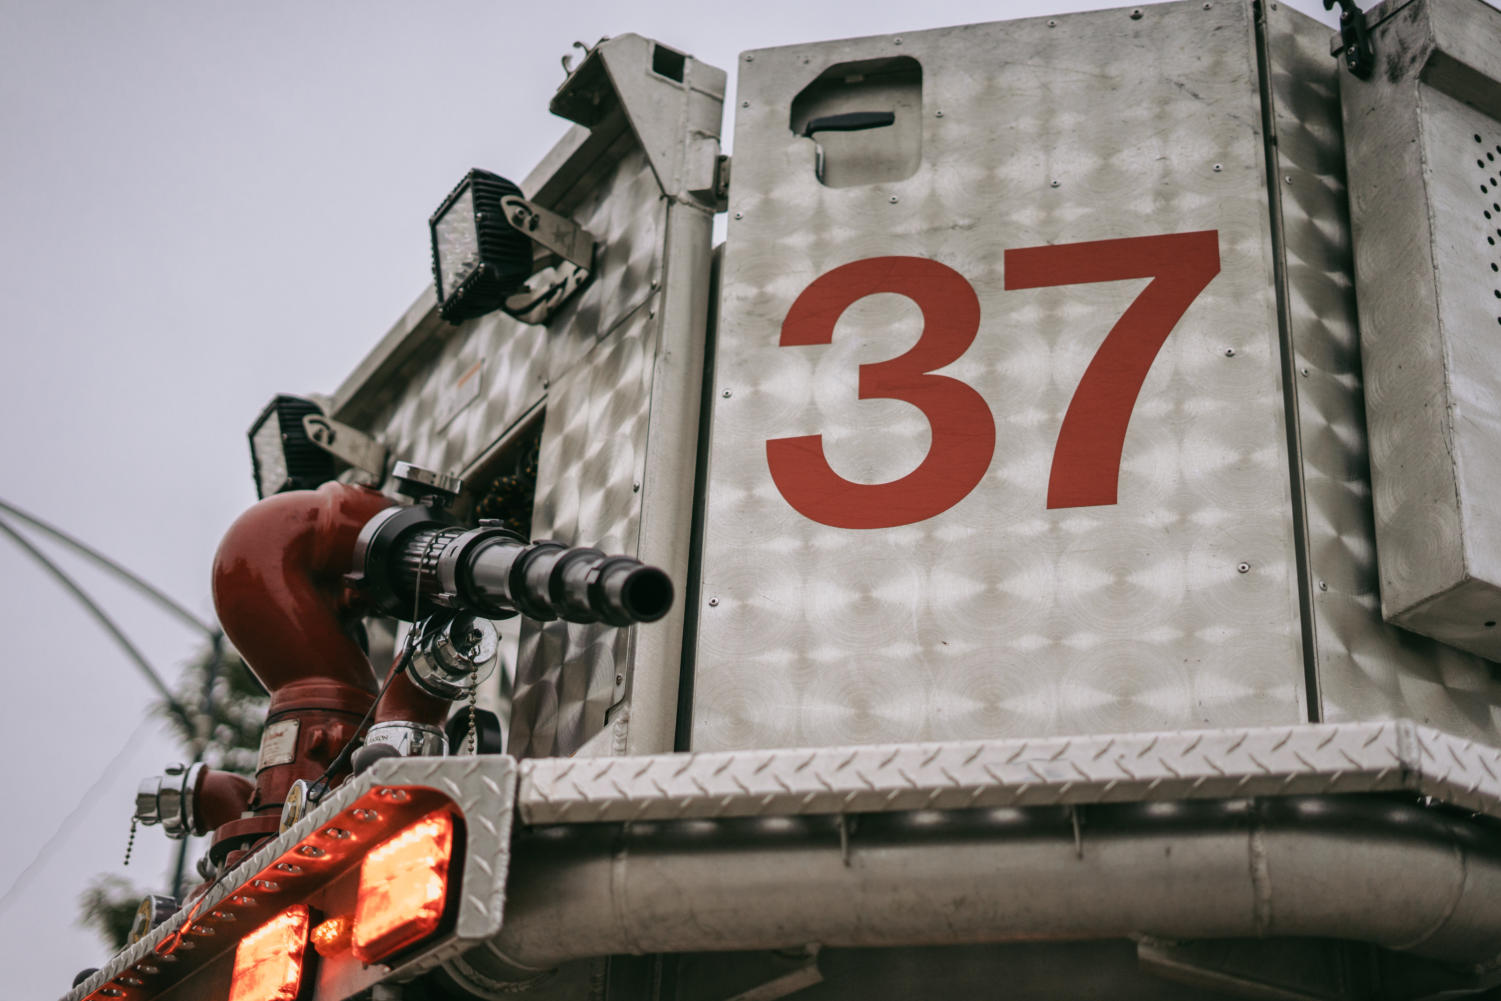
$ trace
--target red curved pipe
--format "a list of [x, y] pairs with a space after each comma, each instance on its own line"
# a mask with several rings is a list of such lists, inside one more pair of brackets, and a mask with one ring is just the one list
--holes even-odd
[[355, 732], [376, 691], [376, 678], [366, 655], [351, 634], [355, 609], [343, 577], [353, 569], [353, 548], [362, 526], [394, 501], [375, 490], [341, 483], [326, 483], [315, 491], [293, 491], [268, 497], [245, 512], [229, 529], [216, 552], [213, 571], [213, 597], [220, 624], [251, 670], [271, 694], [267, 726], [285, 746], [264, 747], [249, 808], [259, 815], [222, 824], [215, 841], [275, 832], [280, 809], [290, 786], [296, 779], [316, 780]]

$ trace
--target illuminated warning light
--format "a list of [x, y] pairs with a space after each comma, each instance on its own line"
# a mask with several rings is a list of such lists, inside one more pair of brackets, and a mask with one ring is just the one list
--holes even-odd
[[306, 905], [297, 905], [289, 908], [245, 936], [240, 942], [236, 950], [229, 1001], [295, 1001], [302, 985], [305, 952], [309, 934], [310, 914]]
[[333, 956], [350, 948], [352, 927], [349, 916], [342, 915], [327, 919], [313, 928], [311, 934], [311, 940], [318, 954], [326, 958]]
[[363, 963], [373, 963], [416, 943], [433, 933], [441, 922], [446, 904], [453, 835], [453, 819], [447, 812], [438, 812], [421, 819], [371, 850], [361, 865], [352, 935], [352, 954]]

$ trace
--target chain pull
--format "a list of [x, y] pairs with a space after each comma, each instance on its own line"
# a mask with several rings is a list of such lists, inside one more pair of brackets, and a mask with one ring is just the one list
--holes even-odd
[[131, 818], [127, 843], [124, 855], [123, 866], [127, 867], [129, 866], [138, 823], [137, 818], [133, 817]]
[[477, 743], [477, 721], [476, 717], [477, 685], [470, 688], [468, 703], [468, 714], [469, 720], [468, 731], [465, 742], [466, 753], [476, 756], [478, 752]]

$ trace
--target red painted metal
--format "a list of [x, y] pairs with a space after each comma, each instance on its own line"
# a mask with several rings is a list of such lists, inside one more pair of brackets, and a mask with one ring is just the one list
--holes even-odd
[[219, 824], [214, 845], [230, 839], [243, 840], [277, 832], [281, 805], [295, 780], [315, 781], [356, 731], [377, 690], [375, 675], [363, 650], [353, 637], [360, 610], [358, 600], [343, 578], [352, 570], [353, 547], [362, 526], [393, 501], [376, 490], [330, 482], [313, 491], [292, 491], [267, 498], [246, 511], [229, 529], [214, 557], [213, 600], [224, 631], [271, 695], [268, 724], [295, 720], [297, 733], [290, 761], [260, 768], [248, 807], [256, 815]]
[[453, 705], [451, 700], [438, 698], [425, 692], [416, 685], [408, 674], [404, 673], [391, 681], [374, 714], [374, 722], [406, 721], [442, 727]]
[[192, 822], [194, 835], [202, 835], [217, 829], [222, 825], [239, 817], [246, 808], [254, 791], [254, 784], [240, 775], [204, 769], [195, 788], [193, 799], [194, 804]]

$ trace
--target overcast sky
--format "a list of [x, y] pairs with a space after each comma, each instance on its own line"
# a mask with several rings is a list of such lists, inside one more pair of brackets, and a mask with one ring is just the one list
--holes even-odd
[[[208, 618], [211, 555], [227, 525], [254, 500], [245, 430], [275, 392], [331, 392], [429, 281], [426, 218], [465, 170], [478, 165], [520, 180], [567, 127], [545, 111], [571, 43], [634, 30], [731, 71], [742, 49], [1100, 7], [1061, 0], [810, 3], [805, 0], [617, 3], [299, 2], [0, 2], [0, 492], [0, 496], [66, 527]], [[159, 724], [142, 717], [153, 691], [102, 631], [24, 554], [0, 537], [0, 627], [9, 647], [0, 717], [10, 756], [8, 821], [0, 832], [0, 949], [9, 998], [58, 997], [76, 972], [108, 957], [94, 933], [73, 927], [80, 888], [101, 870], [164, 887], [171, 844], [154, 828], [140, 830], [130, 870], [120, 869], [135, 785], [181, 755]], [[59, 555], [171, 681], [199, 642], [177, 623], [73, 559]], [[1316, 0], [1289, 4], [1332, 23]]]

